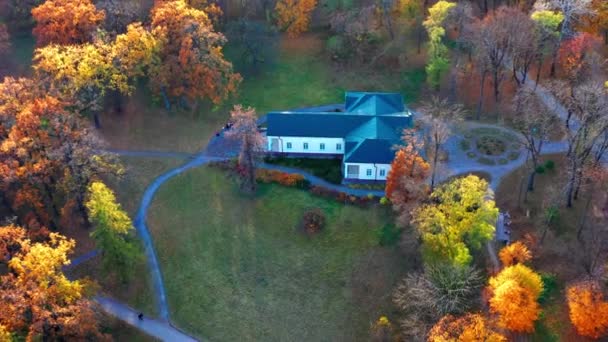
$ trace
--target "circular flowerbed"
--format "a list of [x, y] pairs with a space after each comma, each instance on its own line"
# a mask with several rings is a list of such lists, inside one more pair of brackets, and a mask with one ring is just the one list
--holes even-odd
[[477, 150], [481, 153], [485, 155], [492, 156], [498, 156], [504, 154], [507, 148], [507, 145], [502, 139], [495, 136], [487, 135], [479, 137], [476, 141]]
[[489, 127], [479, 127], [468, 130], [464, 135], [464, 139], [459, 142], [461, 150], [463, 150], [468, 158], [476, 160], [480, 164], [493, 166], [494, 165], [506, 165], [510, 161], [517, 160], [521, 154], [521, 146], [517, 142], [518, 138], [512, 133], [505, 130]]

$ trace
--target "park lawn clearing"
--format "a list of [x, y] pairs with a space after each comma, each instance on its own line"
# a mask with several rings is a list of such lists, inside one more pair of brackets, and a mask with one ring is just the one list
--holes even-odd
[[[160, 261], [168, 297], [172, 321], [181, 328], [199, 337], [220, 341], [251, 340], [299, 340], [306, 341], [329, 340], [368, 340], [369, 325], [380, 316], [391, 313], [390, 295], [393, 284], [408, 270], [408, 262], [395, 247], [380, 247], [380, 230], [394, 220], [388, 207], [379, 206], [363, 209], [312, 196], [309, 192], [273, 185], [260, 185], [256, 197], [244, 196], [239, 190], [236, 182], [217, 169], [203, 167], [191, 170], [169, 181], [161, 187], [149, 212], [148, 222]], [[328, 219], [325, 227], [318, 235], [308, 236], [297, 229], [304, 210], [315, 207], [321, 208]]]

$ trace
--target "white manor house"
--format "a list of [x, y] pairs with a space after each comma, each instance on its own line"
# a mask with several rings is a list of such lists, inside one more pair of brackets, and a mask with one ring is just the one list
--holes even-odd
[[346, 92], [344, 106], [331, 111], [300, 110], [296, 111], [272, 112], [267, 115], [267, 149], [269, 154], [313, 158], [342, 158], [342, 172], [345, 181], [385, 181], [390, 169], [390, 165], [395, 155], [394, 145], [399, 143], [403, 128], [412, 127], [412, 114], [404, 104], [402, 96], [396, 93]]

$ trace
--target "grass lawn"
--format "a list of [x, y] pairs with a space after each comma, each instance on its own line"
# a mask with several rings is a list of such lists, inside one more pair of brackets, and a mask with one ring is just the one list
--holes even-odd
[[278, 157], [274, 158], [266, 158], [265, 161], [270, 164], [275, 164], [290, 167], [301, 169], [335, 184], [341, 184], [342, 180], [342, 174], [341, 170], [342, 166], [342, 161], [339, 159], [322, 159], [300, 158], [293, 158]]
[[132, 326], [120, 320], [108, 315], [104, 315], [101, 325], [101, 330], [103, 333], [107, 333], [111, 335], [114, 341], [144, 342], [151, 341], [160, 341], [153, 337], [146, 334]]
[[[380, 315], [391, 313], [390, 297], [393, 285], [408, 269], [408, 258], [401, 256], [396, 247], [380, 247], [380, 229], [393, 221], [389, 207], [379, 207], [366, 210], [311, 196], [308, 192], [271, 185], [261, 185], [255, 198], [245, 197], [239, 191], [236, 182], [215, 169], [197, 168], [173, 179], [161, 188], [151, 208], [148, 219], [162, 267], [173, 321], [176, 325], [197, 336], [219, 341], [262, 340], [266, 341], [285, 340], [317, 341], [322, 340], [367, 340], [370, 323]], [[316, 236], [307, 237], [296, 228], [305, 209], [319, 206], [327, 216], [327, 227]]]

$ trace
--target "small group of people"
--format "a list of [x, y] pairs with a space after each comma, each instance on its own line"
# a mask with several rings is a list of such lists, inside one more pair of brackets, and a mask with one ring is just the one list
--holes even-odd
[[233, 127], [234, 123], [230, 121], [228, 121], [222, 128], [221, 130], [217, 131], [216, 132], [216, 137], [219, 137], [221, 135], [222, 131], [227, 131], [231, 129]]

